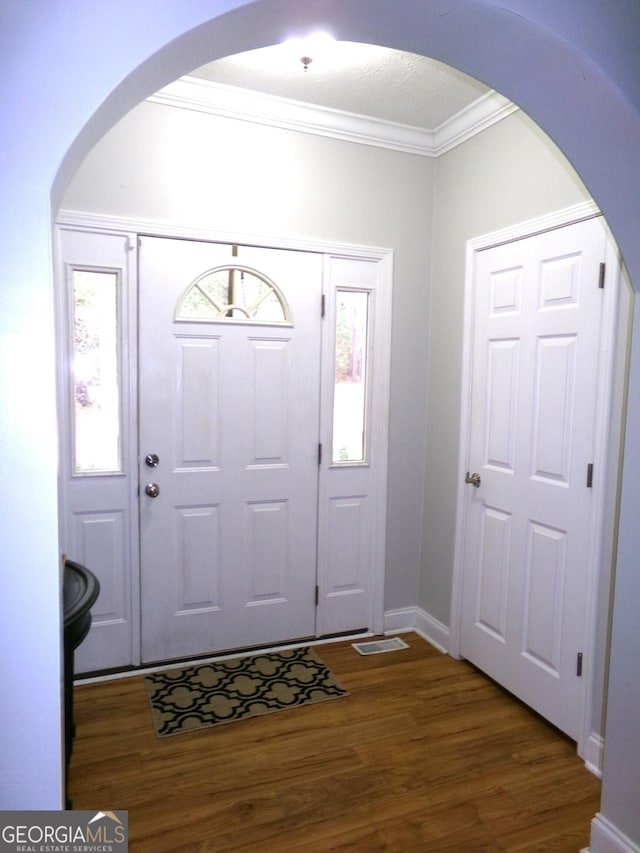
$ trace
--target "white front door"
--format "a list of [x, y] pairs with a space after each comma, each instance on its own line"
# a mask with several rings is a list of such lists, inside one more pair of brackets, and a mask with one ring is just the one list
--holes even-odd
[[139, 384], [142, 659], [147, 662], [315, 636], [322, 255], [144, 236], [139, 246]]
[[581, 655], [585, 652], [586, 568], [589, 564], [594, 500], [591, 485], [603, 292], [599, 285], [599, 270], [607, 247], [602, 221], [597, 218], [479, 252], [475, 280], [469, 468], [466, 515], [460, 653], [573, 738], [577, 740], [582, 709]]
[[[164, 239], [164, 226], [155, 227], [155, 237], [121, 230], [119, 221], [104, 220], [100, 230], [73, 223], [59, 227], [56, 250], [60, 340], [61, 486], [62, 547], [69, 558], [87, 566], [98, 576], [102, 592], [93, 608], [91, 632], [76, 653], [76, 673], [119, 669], [149, 661], [324, 635], [383, 629], [388, 405], [392, 254], [309, 244], [298, 250], [262, 249], [195, 240]], [[212, 304], [228, 292], [231, 282], [233, 306]], [[145, 492], [154, 483], [159, 489], [155, 498]]]

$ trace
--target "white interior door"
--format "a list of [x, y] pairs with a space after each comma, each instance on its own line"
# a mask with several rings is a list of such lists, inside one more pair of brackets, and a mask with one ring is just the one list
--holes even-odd
[[478, 253], [475, 286], [469, 467], [478, 480], [468, 484], [464, 556], [460, 652], [468, 659], [572, 737], [578, 739], [583, 689], [579, 660], [585, 648], [586, 568], [589, 564], [594, 498], [589, 481], [594, 452], [594, 431], [603, 292], [599, 285], [599, 270], [607, 249], [604, 229], [599, 217]]
[[322, 255], [310, 253], [241, 247], [144, 236], [139, 247], [139, 383], [142, 660], [155, 661], [315, 635]]

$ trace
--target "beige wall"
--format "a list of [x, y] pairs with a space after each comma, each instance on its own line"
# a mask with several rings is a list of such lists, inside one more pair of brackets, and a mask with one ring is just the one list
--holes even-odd
[[460, 381], [462, 370], [463, 305], [466, 243], [469, 239], [577, 204], [589, 198], [584, 186], [559, 150], [525, 114], [517, 112], [439, 158], [436, 167], [430, 301], [426, 466], [422, 556], [420, 570], [419, 605], [445, 625], [449, 625], [454, 549], [460, 415]]

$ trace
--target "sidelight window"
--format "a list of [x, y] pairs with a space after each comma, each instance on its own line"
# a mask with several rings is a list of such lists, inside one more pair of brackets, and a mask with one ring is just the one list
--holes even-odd
[[122, 472], [121, 433], [121, 414], [122, 410], [119, 319], [120, 313], [120, 273], [116, 270], [104, 270], [72, 268], [70, 272], [73, 310], [72, 352], [73, 458], [73, 471], [75, 475], [114, 473]]
[[333, 406], [333, 439], [332, 462], [337, 463], [361, 463], [366, 461], [366, 434], [369, 308], [370, 293], [366, 291], [339, 288], [336, 292], [334, 408]]

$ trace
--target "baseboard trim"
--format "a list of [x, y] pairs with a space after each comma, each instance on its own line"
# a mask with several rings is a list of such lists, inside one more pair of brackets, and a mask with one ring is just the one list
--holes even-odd
[[409, 632], [415, 630], [415, 608], [403, 608], [384, 612], [384, 634]]
[[640, 847], [636, 844], [623, 833], [610, 821], [599, 812], [592, 821], [591, 828], [590, 846], [588, 849], [589, 853], [640, 853]]
[[604, 749], [604, 741], [601, 736], [591, 731], [587, 739], [584, 752], [583, 759], [587, 769], [599, 778], [602, 778], [602, 772]]
[[448, 653], [449, 645], [449, 628], [418, 606], [384, 612], [384, 633], [388, 634], [412, 631], [417, 633], [442, 653]]

